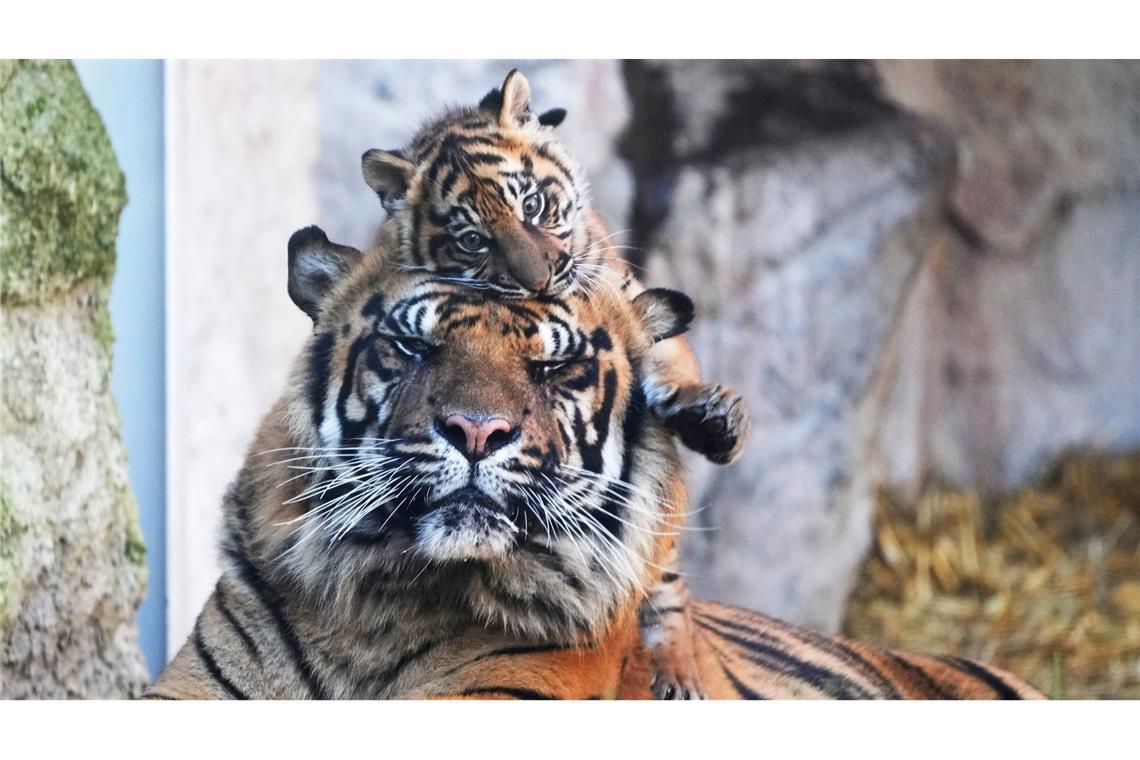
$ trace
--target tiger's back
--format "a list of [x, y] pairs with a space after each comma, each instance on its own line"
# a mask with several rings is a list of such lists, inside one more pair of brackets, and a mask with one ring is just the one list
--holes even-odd
[[[839, 636], [826, 635], [739, 607], [694, 599], [692, 644], [707, 698], [722, 700], [832, 699], [843, 700], [1044, 700], [1042, 692], [1015, 675], [984, 663], [951, 656], [933, 656], [875, 647]], [[461, 687], [435, 693], [435, 697], [519, 699], [655, 699], [649, 686], [653, 665], [639, 634], [630, 631], [602, 646], [574, 649], [524, 647], [503, 649], [474, 659], [456, 676]]]
[[[708, 698], [729, 700], [824, 699], [988, 700], [993, 699], [1044, 699], [1043, 693], [1008, 672], [974, 661], [875, 648], [843, 637], [823, 635], [755, 612], [703, 600], [693, 600], [693, 646]], [[654, 699], [650, 686], [651, 661], [635, 625], [615, 626], [604, 639], [583, 646], [513, 643], [467, 636], [430, 653], [437, 669], [407, 691], [391, 693], [396, 698], [475, 699]], [[205, 607], [192, 636], [148, 696], [157, 699], [327, 699], [295, 634], [284, 625], [256, 579], [224, 577]], [[414, 650], [400, 657], [386, 675], [393, 684], [425, 654]]]
[[838, 636], [828, 636], [741, 608], [700, 600], [693, 603], [694, 646], [706, 688], [713, 699], [1044, 699], [1041, 692], [1014, 675], [988, 665], [954, 657], [936, 657], [877, 648]]

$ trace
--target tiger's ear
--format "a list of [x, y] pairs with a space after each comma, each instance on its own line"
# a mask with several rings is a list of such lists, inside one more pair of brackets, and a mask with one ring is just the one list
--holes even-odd
[[367, 184], [378, 196], [385, 209], [390, 212], [401, 201], [405, 198], [411, 178], [415, 170], [415, 165], [397, 152], [372, 149], [365, 152], [362, 157], [362, 173]]
[[501, 104], [499, 112], [499, 121], [501, 128], [516, 127], [524, 124], [530, 113], [530, 106], [531, 90], [528, 82], [519, 70], [513, 69], [508, 74], [501, 89]]
[[632, 303], [642, 320], [654, 343], [682, 334], [687, 331], [695, 313], [694, 304], [688, 296], [678, 291], [662, 288], [652, 288], [644, 291], [634, 298]]
[[567, 114], [566, 109], [560, 108], [554, 108], [543, 113], [538, 116], [538, 121], [540, 125], [552, 127], [557, 127], [563, 122]]
[[294, 232], [288, 242], [288, 292], [293, 302], [316, 322], [318, 317], [320, 304], [333, 288], [362, 256], [358, 249], [330, 242], [323, 230], [316, 226], [310, 226]]

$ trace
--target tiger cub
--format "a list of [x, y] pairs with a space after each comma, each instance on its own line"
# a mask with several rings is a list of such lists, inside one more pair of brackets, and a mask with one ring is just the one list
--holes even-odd
[[[428, 272], [502, 298], [552, 297], [577, 290], [588, 293], [612, 285], [603, 272], [618, 272], [623, 297], [633, 299], [645, 289], [627, 267], [590, 202], [583, 173], [552, 132], [566, 114], [561, 108], [537, 115], [530, 109], [530, 88], [523, 74], [513, 69], [500, 89], [493, 90], [474, 108], [449, 109], [423, 127], [404, 150], [368, 150], [362, 157], [363, 176], [388, 213], [377, 241], [405, 268]], [[657, 344], [649, 354], [643, 384], [648, 406], [686, 446], [720, 465], [736, 460], [751, 426], [741, 397], [723, 386], [701, 384], [696, 360], [685, 339], [677, 334]], [[657, 665], [654, 690], [661, 698], [701, 698], [688, 640], [687, 592], [680, 576], [674, 546], [661, 584], [652, 592], [642, 614], [643, 635]]]

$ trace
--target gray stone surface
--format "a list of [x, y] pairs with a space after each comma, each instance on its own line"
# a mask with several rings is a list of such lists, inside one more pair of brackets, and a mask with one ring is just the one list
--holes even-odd
[[0, 697], [124, 697], [138, 694], [147, 679], [134, 620], [145, 582], [144, 548], [138, 528], [136, 505], [129, 486], [117, 412], [108, 387], [112, 339], [106, 303], [119, 213], [126, 199], [122, 178], [103, 127], [68, 62], [7, 62], [0, 64], [0, 270], [2, 277], [2, 402], [0, 412]]
[[1140, 440], [1140, 66], [1118, 62], [885, 62], [881, 64], [724, 62], [627, 63], [638, 140], [653, 150], [627, 149], [637, 184], [638, 235], [654, 282], [682, 287], [694, 295], [701, 310], [692, 337], [706, 377], [736, 385], [748, 397], [756, 432], [739, 465], [722, 471], [694, 461], [691, 485], [702, 531], [686, 537], [686, 561], [697, 591], [826, 628], [836, 627], [853, 570], [867, 545], [871, 498], [878, 485], [913, 493], [932, 480], [991, 491], [1017, 487], [1068, 447], [1129, 448]]
[[684, 549], [694, 588], [702, 594], [830, 628], [836, 627], [850, 577], [861, 558], [868, 539], [872, 484], [857, 477], [861, 452], [859, 405], [868, 389], [896, 313], [926, 246], [932, 203], [937, 200], [946, 162], [923, 152], [919, 130], [900, 119], [840, 135], [815, 138], [792, 146], [727, 153], [716, 165], [684, 167], [673, 194], [670, 215], [657, 232], [649, 279], [657, 284], [682, 284], [696, 300], [700, 316], [691, 334], [706, 378], [729, 383], [746, 395], [755, 431], [739, 463], [725, 469], [694, 460], [690, 481], [697, 524], [709, 530], [689, 536]]
[[930, 477], [991, 491], [1013, 488], [1034, 477], [1047, 461], [1070, 446], [1121, 449], [1140, 445], [1140, 192], [1140, 66], [1133, 62], [894, 62], [882, 64], [885, 86], [900, 103], [952, 132], [961, 158], [948, 200], [946, 245], [927, 260], [911, 294], [892, 350], [901, 358], [885, 375], [878, 452], [886, 480], [911, 492]]
[[956, 138], [959, 156], [958, 174], [949, 196], [949, 211], [995, 253], [1026, 254], [1047, 248], [1067, 205], [1090, 193], [1140, 190], [1140, 61], [890, 61], [877, 64], [887, 96], [909, 111], [945, 126]]

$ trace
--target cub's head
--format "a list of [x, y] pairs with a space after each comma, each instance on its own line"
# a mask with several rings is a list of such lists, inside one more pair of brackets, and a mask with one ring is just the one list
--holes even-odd
[[314, 333], [297, 365], [283, 408], [292, 449], [279, 456], [295, 469], [278, 468], [281, 483], [292, 477], [267, 525], [269, 552], [298, 584], [334, 596], [394, 595], [537, 636], [570, 636], [597, 629], [623, 604], [635, 604], [684, 502], [671, 435], [644, 409], [639, 364], [652, 342], [683, 329], [691, 303], [673, 291], [648, 290], [632, 303], [608, 291], [508, 301], [428, 274], [398, 270], [381, 259], [330, 243], [320, 230], [308, 227], [290, 240], [290, 295], [314, 319]]
[[364, 179], [380, 198], [398, 230], [402, 261], [470, 285], [495, 290], [501, 296], [523, 297], [537, 293], [560, 293], [577, 283], [588, 285], [599, 274], [591, 264], [607, 241], [590, 239], [586, 182], [573, 159], [559, 143], [552, 130], [566, 114], [560, 108], [536, 116], [530, 109], [530, 87], [521, 73], [512, 70], [501, 88], [491, 91], [476, 107], [450, 110], [421, 129], [406, 150], [369, 150], [362, 158]]

